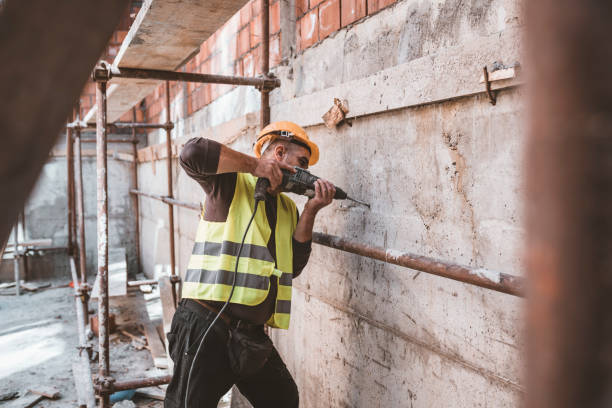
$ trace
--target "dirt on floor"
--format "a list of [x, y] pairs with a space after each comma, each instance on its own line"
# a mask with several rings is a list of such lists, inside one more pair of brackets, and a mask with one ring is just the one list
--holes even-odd
[[[31, 293], [25, 292], [20, 296], [0, 295], [0, 399], [8, 393], [18, 392], [17, 398], [0, 402], [0, 407], [23, 407], [33, 395], [28, 390], [52, 387], [61, 392], [58, 400], [45, 399], [37, 403], [35, 407], [73, 407], [78, 405], [72, 370], [72, 364], [77, 355], [77, 332], [74, 290], [66, 286], [67, 281], [52, 281], [52, 287]], [[132, 338], [117, 331], [111, 337], [110, 367], [112, 376], [119, 381], [167, 374], [164, 370], [156, 369], [149, 351]], [[159, 298], [154, 295], [147, 295], [147, 301], [138, 288], [129, 289], [127, 296], [111, 298], [110, 311], [115, 314], [118, 328], [144, 340], [141, 324], [151, 316], [153, 323], [159, 324]], [[163, 407], [162, 401], [134, 396], [130, 402], [121, 406], [154, 407]], [[93, 361], [90, 368], [93, 374], [97, 373], [97, 362]], [[97, 338], [92, 338], [93, 350], [97, 352]], [[96, 310], [96, 301], [90, 301], [90, 308]]]

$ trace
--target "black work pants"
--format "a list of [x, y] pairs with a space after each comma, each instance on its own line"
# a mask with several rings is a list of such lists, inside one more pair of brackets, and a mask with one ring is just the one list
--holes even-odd
[[[254, 408], [297, 408], [299, 404], [298, 389], [291, 375], [287, 369], [276, 349], [273, 350], [267, 362], [259, 372], [246, 378], [239, 378], [231, 371], [227, 348], [228, 329], [224, 322], [219, 319], [203, 343], [191, 375], [188, 404], [188, 408], [216, 408], [221, 397], [235, 384], [243, 395], [250, 401]], [[168, 338], [170, 355], [174, 364], [174, 372], [173, 377], [167, 389], [164, 407], [169, 408], [184, 408], [187, 389], [187, 379], [192, 362], [202, 336], [216, 315], [208, 310], [197, 313], [180, 304], [174, 316]]]

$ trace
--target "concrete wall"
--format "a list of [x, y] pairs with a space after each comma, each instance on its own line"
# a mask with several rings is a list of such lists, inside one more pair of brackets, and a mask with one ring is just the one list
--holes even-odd
[[[522, 20], [520, 3], [515, 0], [405, 0], [337, 31], [275, 69], [283, 85], [272, 93], [272, 120], [293, 120], [303, 125], [321, 149], [321, 161], [311, 171], [332, 180], [356, 197], [372, 203], [371, 210], [337, 201], [320, 213], [314, 229], [387, 248], [402, 250], [521, 276], [522, 208], [523, 95], [517, 80], [496, 83], [498, 103], [491, 105], [479, 81], [483, 65], [521, 63]], [[311, 261], [301, 277], [295, 281], [291, 330], [274, 332], [272, 337], [300, 387], [302, 407], [439, 407], [510, 407], [520, 405], [523, 396], [522, 365], [522, 299], [314, 245]], [[257, 98], [249, 88], [236, 88], [184, 119], [176, 111], [185, 101], [174, 99], [172, 117], [180, 120], [172, 135], [180, 141], [193, 136], [208, 136], [228, 143], [231, 147], [248, 153], [255, 134]], [[167, 206], [153, 200], [141, 199], [143, 262], [148, 275], [167, 268]], [[195, 211], [177, 209], [177, 249], [180, 273], [185, 271], [197, 222]], [[332, 105], [333, 97], [347, 98], [353, 123], [331, 131], [321, 124], [321, 115]], [[157, 161], [154, 175], [151, 161], [139, 165], [139, 176], [144, 190], [165, 195], [165, 164]], [[203, 196], [200, 187], [175, 166], [175, 196], [184, 201], [196, 202]], [[233, 119], [235, 126], [223, 128]], [[155, 132], [149, 140], [160, 140]], [[300, 208], [305, 200], [296, 198]]]
[[[44, 166], [38, 181], [25, 206], [26, 226], [26, 238], [31, 239], [39, 239], [48, 238], [52, 239], [52, 246], [66, 246], [68, 238], [67, 209], [66, 165], [64, 135], [53, 150], [57, 155], [50, 158]], [[128, 189], [133, 188], [132, 168], [135, 163], [108, 156], [109, 244], [111, 248], [126, 247], [128, 262], [128, 273], [135, 274], [138, 269], [135, 242], [135, 218]], [[95, 143], [84, 143], [82, 149], [84, 199], [87, 270], [92, 282], [97, 272], [97, 204]], [[54, 251], [28, 257], [28, 262], [31, 279], [44, 279], [60, 277], [71, 279], [66, 251]], [[2, 280], [13, 280], [12, 261], [4, 260], [2, 264]], [[133, 153], [130, 144], [111, 144], [108, 151]], [[95, 135], [90, 134], [83, 136], [90, 138]], [[121, 137], [121, 135], [109, 135], [109, 137]]]

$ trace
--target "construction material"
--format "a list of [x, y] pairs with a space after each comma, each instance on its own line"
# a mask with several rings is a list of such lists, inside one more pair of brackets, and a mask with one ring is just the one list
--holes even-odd
[[145, 334], [149, 348], [155, 367], [163, 369], [168, 368], [168, 358], [166, 354], [166, 350], [155, 327], [152, 322], [148, 321], [144, 325]]
[[[112, 297], [121, 296], [125, 296], [127, 293], [127, 266], [126, 253], [124, 248], [114, 249], [109, 251], [108, 260], [108, 290], [109, 288], [108, 296]], [[91, 293], [91, 299], [98, 299], [100, 288], [100, 275], [98, 275], [94, 283], [93, 289]]]
[[72, 368], [76, 391], [78, 404], [79, 407], [94, 408], [96, 407], [96, 403], [92, 378], [88, 359], [85, 352], [77, 361], [73, 363]]
[[200, 212], [201, 208], [199, 204], [188, 203], [173, 199], [163, 196], [155, 194], [147, 193], [138, 190], [130, 190], [130, 193], [133, 194], [151, 198], [167, 203], [185, 208], [192, 209]]
[[56, 388], [48, 386], [37, 386], [39, 387], [29, 389], [29, 392], [38, 395], [42, 396], [48, 399], [55, 400], [59, 398], [60, 396], [60, 392]]
[[[129, 390], [143, 388], [165, 384], [167, 384], [171, 381], [172, 375], [166, 375], [164, 376], [152, 377], [141, 379], [118, 381], [114, 382], [112, 389], [115, 391]], [[99, 392], [100, 388], [99, 384], [93, 387]]]
[[[52, 245], [52, 239], [29, 239], [31, 240], [27, 240], [19, 242], [18, 245], [19, 247], [30, 248], [43, 247], [47, 247]], [[4, 247], [8, 250], [9, 249], [13, 250], [15, 248], [15, 244], [13, 243], [7, 243], [6, 247]]]
[[28, 282], [24, 282], [19, 285], [26, 291], [34, 292], [40, 289], [47, 288], [51, 287], [51, 283], [40, 283]]
[[15, 391], [13, 392], [9, 392], [1, 394], [0, 395], [0, 401], [6, 401], [14, 399], [18, 397], [19, 396], [19, 392]]
[[[96, 336], [100, 336], [99, 325], [100, 327], [99, 320], [99, 315], [93, 315], [89, 317], [89, 323], [90, 329]], [[115, 314], [109, 313], [107, 321], [107, 325], [109, 334], [114, 333], [117, 327], [116, 322]]]
[[[173, 287], [173, 285], [169, 276], [162, 276], [159, 280], [159, 291], [162, 308], [162, 317], [164, 336], [164, 341], [166, 349], [166, 355], [169, 356], [167, 333], [170, 333], [171, 327], [172, 319], [176, 310], [176, 306], [177, 304]], [[173, 369], [172, 360], [168, 358], [168, 367], [171, 373]]]
[[431, 258], [395, 250], [365, 245], [336, 236], [315, 232], [313, 232], [313, 242], [322, 245], [378, 260], [459, 281], [505, 293], [517, 296], [524, 296], [525, 283], [523, 278], [480, 268], [475, 268], [446, 262]]
[[322, 117], [325, 124], [330, 130], [333, 130], [346, 119], [346, 115], [349, 111], [348, 106], [348, 100], [341, 100], [337, 98], [334, 98], [334, 104]]
[[136, 395], [139, 396], [143, 397], [157, 400], [162, 401], [165, 399], [165, 391], [157, 387], [146, 387], [148, 388], [143, 388], [136, 391]]

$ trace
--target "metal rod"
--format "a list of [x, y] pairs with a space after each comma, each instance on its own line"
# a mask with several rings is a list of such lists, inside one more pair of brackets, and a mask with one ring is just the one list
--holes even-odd
[[[136, 255], [137, 271], [139, 272], [141, 269], [140, 246], [140, 233], [139, 210], [139, 200], [138, 196], [133, 196], [132, 198], [135, 226], [135, 239]], [[134, 158], [133, 165], [133, 183], [134, 189], [138, 189], [138, 151], [137, 144], [138, 142], [136, 134], [136, 128], [132, 126], [132, 140], [136, 142], [133, 143], [133, 154]], [[132, 109], [132, 119], [135, 124], [137, 117], [135, 106]]]
[[[262, 25], [262, 48], [261, 71], [264, 78], [269, 78], [269, 0], [262, 0], [261, 27]], [[270, 123], [269, 89], [262, 88], [261, 93], [260, 120], [260, 127], [262, 129]]]
[[[21, 232], [23, 240], [27, 240], [26, 234], [25, 219], [25, 205], [22, 211], [20, 220], [19, 229]], [[26, 250], [24, 250], [24, 255], [22, 258], [23, 275], [24, 281], [28, 281], [28, 259], [25, 255]]]
[[[107, 143], [122, 143], [137, 144], [139, 140], [129, 139], [107, 139]], [[97, 139], [82, 139], [81, 142], [84, 143], [95, 143]]]
[[524, 278], [479, 268], [473, 268], [418, 255], [361, 244], [336, 236], [315, 232], [313, 232], [313, 242], [322, 245], [378, 260], [451, 279], [505, 293], [517, 296], [523, 296]]
[[[167, 384], [171, 381], [172, 377], [170, 374], [165, 376], [153, 377], [142, 379], [138, 379], [122, 381], [115, 382], [112, 387], [113, 391], [131, 390], [132, 389], [142, 388]], [[95, 386], [96, 390], [100, 390], [100, 386]]]
[[77, 319], [77, 323], [79, 342], [79, 346], [83, 347], [87, 346], [86, 333], [87, 317], [88, 315], [86, 311], [87, 309], [86, 302], [80, 289], [83, 282], [79, 282], [74, 257], [70, 256], [69, 257], [71, 275], [74, 285], [74, 290]]
[[74, 177], [73, 173], [74, 169], [73, 164], [73, 152], [72, 133], [72, 129], [68, 128], [66, 131], [66, 161], [67, 179], [66, 183], [67, 189], [67, 216], [68, 236], [67, 240], [68, 242], [67, 246], [69, 249], [69, 254], [73, 255], [73, 245], [74, 241], [73, 236], [73, 225], [74, 219], [73, 215], [74, 211]]
[[[81, 132], [78, 128], [74, 130], [75, 134], [75, 176], [76, 198], [76, 204], [78, 231], [79, 267], [82, 285], [87, 283], [86, 252], [85, 222], [84, 205], [83, 179], [82, 174], [82, 159]], [[76, 112], [80, 112], [80, 108], [78, 108]]]
[[559, 0], [539, 0], [525, 3], [527, 30], [527, 57], [531, 68], [527, 117], [529, 121], [527, 137], [525, 219], [527, 234], [525, 245], [527, 273], [529, 278], [527, 314], [527, 358], [525, 407], [529, 408], [610, 407], [612, 402], [612, 294], [612, 84], [610, 69], [612, 62], [612, 43], [609, 39], [612, 16], [612, 2], [604, 0], [583, 1]]
[[159, 195], [148, 193], [133, 189], [129, 193], [150, 198], [158, 200], [166, 203], [185, 208], [197, 211], [201, 211], [201, 207], [197, 204], [185, 202]]
[[[169, 71], [132, 68], [121, 68], [111, 67], [111, 77], [141, 79], [152, 79], [168, 81], [176, 81], [200, 83], [210, 83], [251, 86], [267, 88], [275, 88], [280, 86], [280, 80], [276, 78], [254, 78], [235, 76], [230, 76]], [[104, 76], [105, 70], [97, 69], [94, 72], [94, 77]]]
[[158, 280], [140, 280], [138, 281], [128, 281], [127, 284], [128, 287], [137, 287], [145, 285], [153, 285], [158, 284]]
[[[167, 124], [168, 123], [158, 124], [149, 123], [129, 122], [112, 122], [107, 124], [107, 128], [126, 129], [161, 129], [165, 128], [169, 126], [173, 127], [173, 123]], [[66, 125], [67, 128], [86, 130], [92, 130], [96, 128], [96, 123], [92, 122], [84, 122], [76, 121]]]
[[[173, 186], [172, 163], [172, 150], [171, 129], [166, 126], [166, 149], [167, 157], [166, 161], [167, 167], [167, 199], [173, 199]], [[168, 206], [169, 238], [169, 242], [171, 275], [176, 275], [175, 260], [175, 251], [174, 228], [174, 221], [173, 206], [171, 202], [167, 202]], [[170, 88], [169, 81], [165, 81], [166, 123], [171, 123], [170, 100]]]
[[20, 264], [21, 256], [18, 250], [13, 254], [14, 260], [14, 270], [15, 288], [15, 292], [16, 296], [20, 296]]
[[[520, 297], [524, 296], [524, 278], [484, 269], [465, 266], [438, 260], [432, 258], [390, 250], [378, 247], [365, 245], [331, 235], [313, 232], [313, 242], [322, 245], [389, 263], [428, 273]], [[166, 197], [131, 189], [130, 193], [158, 200], [164, 202], [171, 201]], [[178, 206], [196, 211], [201, 211], [201, 207], [197, 204], [184, 202], [172, 199], [172, 204]]]
[[[107, 185], [107, 130], [105, 125], [107, 121], [106, 81], [97, 81], [96, 95], [97, 111], [97, 127], [96, 131], [97, 139], [97, 212], [98, 256], [99, 291], [98, 302], [99, 340], [99, 380], [104, 382], [110, 373], [109, 352], [109, 330], [108, 323], [109, 319], [108, 298], [108, 208]], [[100, 407], [105, 408], [109, 406], [109, 393], [101, 392]]]

